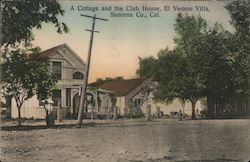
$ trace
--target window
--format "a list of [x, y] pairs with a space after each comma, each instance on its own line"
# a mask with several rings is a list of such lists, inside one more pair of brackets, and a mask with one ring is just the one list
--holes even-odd
[[61, 66], [62, 63], [61, 62], [57, 62], [53, 61], [52, 64], [52, 73], [55, 75], [56, 79], [61, 80], [62, 78], [62, 64]]
[[73, 79], [83, 79], [84, 77], [83, 73], [82, 73], [78, 71], [79, 72], [75, 72], [73, 75]]
[[45, 104], [45, 102], [43, 100], [39, 99], [39, 106], [44, 106]]
[[59, 106], [58, 103], [59, 101], [61, 104], [61, 90], [53, 90], [52, 93], [52, 99], [54, 103], [53, 102], [53, 106]]
[[140, 99], [135, 99], [134, 102], [134, 106], [135, 108], [139, 108], [141, 101]]

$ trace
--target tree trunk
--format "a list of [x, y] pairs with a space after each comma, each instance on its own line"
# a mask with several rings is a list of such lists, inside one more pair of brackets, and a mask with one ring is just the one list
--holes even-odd
[[150, 121], [151, 119], [151, 105], [149, 104], [148, 103], [147, 108], [146, 117], [147, 121]]
[[181, 101], [181, 105], [183, 116], [185, 114], [184, 110], [185, 106], [185, 101]]
[[191, 119], [194, 120], [196, 119], [195, 112], [195, 107], [196, 101], [191, 101], [192, 107], [192, 115]]
[[18, 107], [18, 126], [21, 126], [21, 112], [20, 111], [21, 107]]

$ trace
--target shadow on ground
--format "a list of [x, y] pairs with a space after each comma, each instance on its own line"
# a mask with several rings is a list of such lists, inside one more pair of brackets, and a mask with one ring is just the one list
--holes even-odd
[[75, 127], [75, 124], [65, 124], [61, 125], [57, 125], [51, 128], [46, 127], [48, 126], [42, 125], [37, 125], [39, 126], [35, 125], [23, 126], [24, 125], [20, 126], [2, 126], [1, 129], [3, 131], [27, 131], [31, 130], [46, 129], [58, 129], [73, 128]]
[[155, 159], [141, 160], [123, 160], [121, 159], [117, 161], [120, 162], [238, 162], [241, 160], [225, 159], [219, 159], [211, 160], [207, 159], [195, 160], [176, 160], [176, 157], [174, 156], [163, 156], [165, 157]]
[[188, 160], [174, 161], [177, 162], [239, 162], [240, 160], [225, 159], [221, 159], [211, 160], [206, 159], [208, 160], [201, 159], [203, 160]]
[[[13, 126], [1, 126], [1, 130], [4, 131], [28, 131], [32, 130], [49, 129], [71, 129], [76, 128], [76, 124], [58, 124], [60, 125], [56, 125], [50, 128], [44, 125], [31, 125]], [[130, 124], [112, 123], [84, 123], [80, 129], [84, 128], [93, 127], [133, 127], [144, 126], [147, 125], [142, 123], [134, 124], [136, 123]]]

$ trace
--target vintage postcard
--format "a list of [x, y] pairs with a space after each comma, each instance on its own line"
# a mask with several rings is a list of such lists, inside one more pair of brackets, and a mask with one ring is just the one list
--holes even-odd
[[71, 162], [249, 162], [250, 156], [250, 0], [97, 0], [1, 0], [0, 5], [1, 81], [1, 151], [0, 162], [60, 162], [64, 161]]

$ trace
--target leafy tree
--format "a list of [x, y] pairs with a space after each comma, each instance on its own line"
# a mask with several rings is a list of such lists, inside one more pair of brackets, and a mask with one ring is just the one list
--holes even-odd
[[[177, 35], [174, 40], [177, 45], [175, 49], [171, 51], [166, 48], [166, 49], [159, 51], [158, 56], [158, 60], [154, 60], [151, 58], [146, 58], [140, 62], [140, 69], [137, 71], [144, 71], [143, 76], [154, 73], [158, 75], [157, 82], [158, 80], [157, 90], [155, 93], [155, 99], [162, 100], [168, 102], [170, 102], [176, 98], [178, 98], [182, 101], [190, 100], [192, 107], [192, 118], [195, 119], [195, 105], [198, 99], [206, 95], [207, 90], [213, 91], [224, 84], [212, 85], [217, 82], [212, 82], [219, 76], [220, 78], [226, 68], [219, 69], [217, 65], [218, 61], [225, 62], [224, 54], [225, 50], [218, 50], [221, 46], [221, 44], [217, 44], [213, 37], [218, 37], [218, 40], [224, 41], [219, 37], [222, 36], [217, 34], [220, 28], [220, 27], [217, 23], [212, 32], [208, 27], [205, 20], [200, 17], [197, 17], [179, 14], [176, 20], [175, 28]], [[217, 57], [215, 57], [216, 49], [220, 52]], [[218, 75], [213, 76], [214, 72], [218, 72]], [[223, 80], [222, 77], [222, 83], [224, 83], [227, 78]], [[226, 73], [225, 75], [231, 76]], [[227, 66], [226, 62], [224, 66]]]
[[248, 0], [237, 0], [239, 1], [234, 0], [232, 1], [228, 1], [230, 2], [226, 4], [226, 9], [228, 10], [231, 17], [231, 21], [230, 22], [236, 30], [236, 33], [234, 34], [238, 34], [240, 38], [244, 39], [249, 38], [250, 30], [249, 31], [250, 22], [250, 18], [249, 20], [250, 14], [250, 1]]
[[139, 67], [136, 72], [137, 75], [141, 77], [144, 77], [150, 79], [148, 78], [154, 77], [154, 79], [157, 79], [157, 59], [152, 56], [149, 57], [144, 58], [140, 58], [139, 56]]
[[160, 78], [157, 85], [155, 94], [155, 98], [163, 101], [170, 102], [176, 98], [178, 98], [182, 100], [183, 101], [188, 100], [191, 102], [192, 106], [192, 119], [195, 119], [195, 105], [198, 99], [203, 96], [203, 92], [204, 88], [202, 82], [203, 80], [199, 78], [200, 74], [194, 74], [193, 70], [190, 66], [189, 58], [185, 57], [176, 51], [172, 51], [168, 51], [162, 52], [158, 55], [159, 59], [159, 74]]
[[199, 16], [199, 17], [195, 18], [197, 17], [186, 15], [184, 16], [180, 13], [177, 15], [176, 22], [174, 25], [177, 36], [174, 38], [174, 42], [175, 42], [177, 46], [176, 47], [177, 52], [182, 54], [183, 56], [188, 57], [192, 55], [196, 55], [199, 51], [197, 51], [196, 45], [199, 44], [202, 39], [205, 35], [209, 29], [205, 20]]
[[201, 47], [203, 61], [202, 61], [204, 65], [199, 68], [203, 69], [206, 73], [206, 80], [204, 84], [206, 88], [206, 96], [226, 97], [233, 93], [237, 87], [236, 81], [237, 81], [236, 77], [237, 73], [236, 69], [234, 69], [232, 65], [233, 63], [233, 59], [230, 54], [229, 48], [230, 42], [230, 34], [221, 27], [216, 24], [211, 32], [212, 33], [207, 34], [207, 35], [203, 44], [200, 44], [204, 47]]
[[231, 17], [231, 21], [230, 22], [235, 29], [236, 30], [231, 36], [229, 47], [233, 61], [232, 65], [236, 72], [237, 72], [236, 81], [238, 91], [242, 93], [249, 94], [250, 92], [250, 82], [249, 84], [250, 78], [250, 30], [250, 1], [248, 0], [240, 0], [238, 1], [230, 1], [226, 5], [226, 9], [228, 10]]
[[157, 88], [156, 97], [164, 100], [171, 101], [176, 98], [183, 100], [181, 101], [188, 100], [192, 103], [192, 119], [195, 119], [195, 105], [199, 98], [203, 97], [205, 88], [204, 84], [206, 80], [206, 72], [204, 68], [202, 68], [204, 61], [201, 48], [208, 29], [206, 21], [200, 17], [197, 18], [193, 16], [184, 16], [179, 13], [176, 19], [176, 23], [174, 24], [177, 35], [174, 40], [176, 44], [176, 49], [172, 51], [167, 50], [158, 52], [159, 63], [158, 67], [159, 71], [159, 84]]
[[27, 58], [27, 53], [31, 52], [32, 54], [34, 51], [33, 47], [32, 49], [21, 50], [19, 49], [6, 54], [5, 56], [4, 62], [2, 66], [3, 70], [2, 93], [5, 95], [12, 95], [15, 99], [18, 110], [18, 125], [21, 126], [21, 108], [24, 102], [31, 98], [36, 94], [38, 98], [42, 100], [47, 99], [52, 92], [52, 88], [56, 81], [55, 79], [49, 71], [49, 64], [47, 60], [35, 60]]
[[[56, 0], [38, 0], [34, 1], [26, 0], [19, 1], [15, 0], [13, 1], [1, 1], [2, 23], [3, 29], [2, 27], [1, 46], [5, 46], [4, 51], [8, 56], [3, 56], [3, 69], [4, 81], [2, 85], [4, 88], [4, 95], [7, 96], [7, 94], [13, 95], [16, 101], [19, 113], [19, 126], [21, 123], [20, 119], [21, 117], [20, 110], [23, 103], [37, 93], [38, 99], [47, 99], [50, 94], [52, 87], [55, 84], [55, 80], [50, 73], [48, 67], [48, 60], [30, 60], [26, 58], [26, 54], [33, 54], [39, 52], [36, 48], [26, 48], [31, 46], [30, 41], [33, 39], [32, 28], [42, 29], [42, 23], [50, 23], [54, 25], [58, 33], [68, 32], [69, 30], [66, 24], [59, 21], [58, 16], [64, 16], [64, 11]], [[21, 49], [25, 48], [25, 50]]]
[[92, 83], [93, 86], [98, 86], [110, 81], [117, 80], [124, 80], [124, 78], [122, 77], [117, 77], [113, 78], [109, 77], [104, 78], [106, 79], [98, 78], [97, 78], [95, 83]]
[[195, 105], [199, 98], [210, 95], [219, 96], [226, 96], [234, 91], [235, 87], [235, 79], [236, 73], [231, 64], [231, 58], [229, 55], [228, 45], [230, 34], [223, 29], [218, 23], [214, 25], [213, 29], [208, 27], [205, 20], [200, 17], [195, 18], [194, 16], [183, 16], [179, 14], [176, 20], [175, 28], [177, 35], [175, 42], [177, 45], [175, 50], [171, 51], [163, 51], [158, 54], [159, 60], [159, 70], [160, 80], [158, 90], [156, 97], [172, 101], [175, 97], [181, 99], [182, 101], [189, 100], [192, 105], [192, 119], [195, 119]]
[[35, 27], [41, 30], [42, 22], [49, 23], [53, 23], [56, 28], [58, 33], [68, 32], [68, 28], [66, 24], [59, 21], [57, 17], [64, 14], [64, 11], [56, 0], [37, 0], [33, 1], [29, 0], [21, 0], [23, 1], [15, 0], [11, 1], [2, 1], [1, 4], [3, 8], [2, 11], [2, 26], [4, 27], [2, 30], [2, 40], [1, 45], [13, 45], [22, 41], [27, 41], [33, 38], [32, 29]]
[[[156, 61], [150, 58], [146, 58], [141, 62], [137, 72], [143, 76], [151, 76], [152, 74], [157, 74], [158, 78], [155, 80], [158, 82], [157, 89], [155, 93], [155, 98], [160, 100], [171, 101], [177, 97], [183, 101], [188, 100], [192, 103], [192, 119], [195, 119], [195, 102], [203, 96], [228, 97], [236, 91], [246, 94], [249, 94], [250, 70], [250, 57], [249, 53], [250, 49], [250, 27], [250, 1], [246, 0], [241, 0], [239, 1], [230, 1], [226, 6], [232, 19], [231, 23], [236, 30], [233, 34], [223, 29], [223, 27], [216, 23], [212, 29], [208, 27], [206, 21], [200, 17], [197, 17], [179, 14], [174, 25], [177, 36], [174, 40], [176, 44], [176, 48], [174, 50], [170, 51], [166, 49], [159, 52]], [[157, 66], [156, 70], [150, 70]]]

